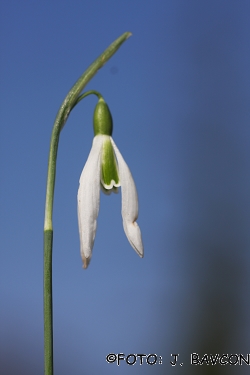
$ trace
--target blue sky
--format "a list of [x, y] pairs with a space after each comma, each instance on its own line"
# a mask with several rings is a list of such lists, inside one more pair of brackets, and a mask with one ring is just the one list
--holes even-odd
[[[143, 235], [145, 258], [140, 259], [129, 244], [123, 230], [121, 216], [121, 195], [102, 196], [95, 244], [91, 263], [87, 270], [83, 270], [80, 256], [76, 204], [79, 178], [91, 147], [93, 135], [92, 117], [97, 98], [89, 96], [75, 108], [61, 134], [58, 155], [53, 221], [54, 227], [53, 269], [55, 374], [163, 374], [206, 373], [204, 366], [190, 366], [190, 355], [194, 352], [203, 355], [207, 353], [249, 353], [250, 338], [248, 317], [250, 312], [249, 297], [250, 201], [250, 153], [249, 106], [250, 94], [249, 1], [214, 0], [208, 1], [158, 0], [114, 1], [9, 1], [0, 3], [1, 67], [0, 71], [1, 87], [0, 167], [1, 173], [1, 311], [1, 361], [4, 375], [43, 374], [43, 223], [48, 154], [51, 131], [56, 114], [68, 91], [83, 72], [108, 45], [126, 30], [133, 34], [85, 88], [99, 90], [109, 105], [114, 121], [113, 138], [131, 169], [137, 186], [140, 206], [138, 222]], [[162, 358], [162, 364], [148, 365], [107, 364], [104, 357], [110, 353], [155, 353]], [[211, 367], [211, 374], [234, 374], [234, 365]], [[183, 366], [170, 366], [171, 353], [178, 353]], [[237, 374], [246, 374], [248, 366], [237, 366]]]

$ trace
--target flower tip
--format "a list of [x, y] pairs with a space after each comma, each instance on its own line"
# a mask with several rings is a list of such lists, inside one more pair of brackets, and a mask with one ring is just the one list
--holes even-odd
[[141, 257], [139, 258], [143, 258], [144, 254], [144, 250], [142, 241], [141, 232], [137, 222], [125, 222], [126, 221], [123, 222], [124, 226], [125, 233], [131, 245], [139, 256]]
[[85, 258], [85, 257], [81, 260], [83, 260], [83, 269], [87, 269], [88, 266], [90, 262], [90, 260], [92, 258], [88, 257], [90, 258]]

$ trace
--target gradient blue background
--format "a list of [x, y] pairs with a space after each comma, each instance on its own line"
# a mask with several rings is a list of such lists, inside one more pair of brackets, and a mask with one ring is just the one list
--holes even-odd
[[[83, 270], [80, 256], [76, 204], [79, 177], [93, 142], [92, 117], [96, 97], [88, 97], [72, 112], [60, 137], [54, 207], [54, 360], [55, 374], [247, 374], [250, 366], [190, 366], [190, 355], [194, 352], [199, 354], [250, 353], [249, 319], [250, 218], [250, 2], [246, 0], [165, 0], [17, 1], [1, 1], [1, 67], [1, 225], [1, 282], [0, 341], [1, 373], [5, 375], [43, 375], [43, 229], [45, 192], [49, 144], [54, 118], [67, 92], [90, 63], [115, 39], [127, 30], [134, 34], [98, 73], [86, 88], [100, 91], [110, 107], [114, 121], [114, 139], [131, 169], [138, 189], [140, 208], [139, 223], [143, 234], [145, 257], [141, 260], [130, 246], [123, 231], [120, 209], [121, 195], [102, 196], [97, 234], [91, 264], [87, 270]], [[156, 353], [162, 357], [163, 364], [136, 366], [108, 364], [104, 358], [109, 353]], [[173, 368], [170, 364], [171, 353], [180, 353], [179, 364]]]

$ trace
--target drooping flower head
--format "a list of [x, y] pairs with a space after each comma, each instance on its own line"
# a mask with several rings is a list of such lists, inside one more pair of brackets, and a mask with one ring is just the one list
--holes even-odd
[[118, 187], [121, 186], [122, 200], [122, 214], [124, 231], [131, 245], [140, 257], [143, 257], [143, 247], [140, 229], [136, 221], [138, 216], [138, 198], [135, 184], [131, 173], [127, 165], [112, 138], [113, 123], [111, 114], [108, 107], [103, 98], [100, 98], [96, 106], [94, 113], [94, 137], [92, 147], [86, 163], [83, 169], [80, 179], [80, 184], [78, 192], [78, 218], [80, 238], [80, 250], [84, 268], [87, 268], [91, 258], [95, 238], [100, 201], [100, 187], [106, 195], [112, 192], [118, 192]]

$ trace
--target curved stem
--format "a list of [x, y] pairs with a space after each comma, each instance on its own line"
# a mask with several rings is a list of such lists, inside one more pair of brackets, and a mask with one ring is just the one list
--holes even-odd
[[[45, 210], [44, 233], [44, 342], [45, 350], [44, 354], [45, 358], [45, 375], [53, 375], [53, 322], [52, 299], [52, 257], [53, 235], [53, 227], [52, 223], [53, 205], [54, 192], [56, 169], [56, 163], [60, 132], [65, 124], [70, 112], [75, 105], [83, 98], [84, 94], [79, 96], [86, 85], [97, 72], [112, 56], [129, 36], [131, 36], [131, 33], [126, 32], [113, 42], [89, 67], [82, 75], [71, 89], [64, 100], [57, 114], [52, 132], [49, 155], [48, 171]], [[98, 95], [100, 93], [92, 92]]]
[[90, 90], [90, 91], [84, 93], [78, 97], [75, 103], [71, 109], [71, 110], [83, 99], [87, 96], [93, 94], [97, 96], [99, 100], [100, 98], [101, 100], [102, 96], [98, 91], [94, 90]]

